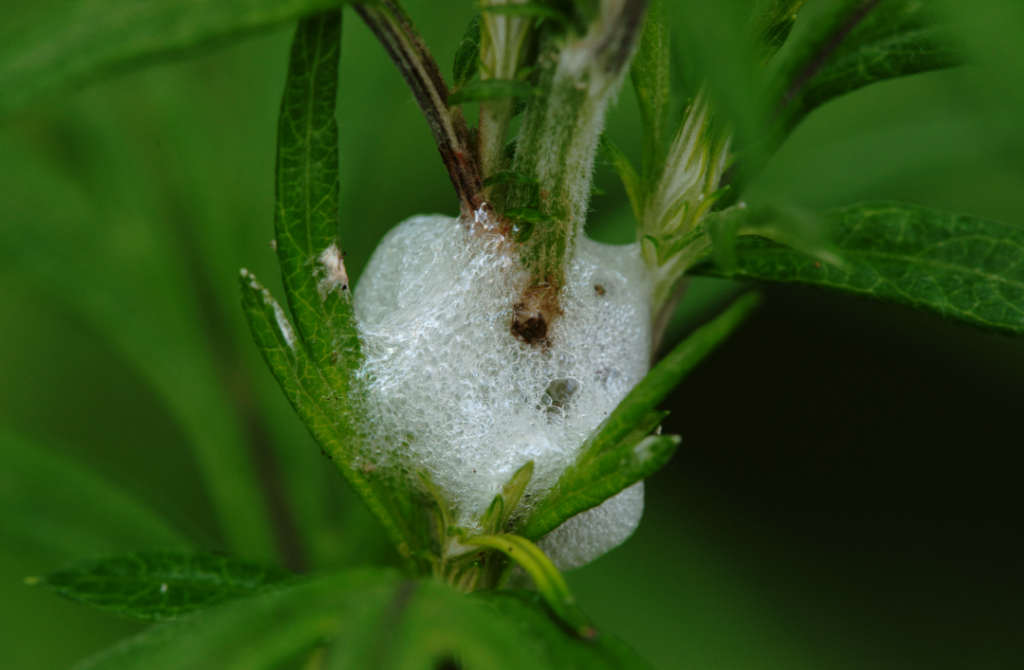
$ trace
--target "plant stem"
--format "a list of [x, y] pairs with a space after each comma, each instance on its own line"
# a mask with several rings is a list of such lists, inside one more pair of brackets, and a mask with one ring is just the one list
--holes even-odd
[[549, 218], [521, 249], [521, 260], [532, 276], [531, 287], [543, 286], [554, 290], [555, 296], [564, 283], [565, 268], [573, 252], [577, 235], [582, 231], [590, 193], [593, 163], [609, 99], [617, 90], [633, 52], [641, 29], [648, 0], [601, 0], [599, 12], [583, 37], [548, 35], [539, 59], [541, 97], [531, 101], [520, 131], [514, 169], [534, 177], [540, 185], [539, 202], [535, 202], [536, 190], [529, 186], [512, 186], [508, 198], [509, 207], [535, 207]]
[[378, 38], [406, 81], [427, 120], [459, 200], [464, 221], [478, 223], [489, 229], [496, 227], [496, 218], [482, 195], [482, 182], [471, 147], [468, 130], [460, 108], [449, 109], [447, 102], [449, 91], [436, 62], [407, 14], [396, 0], [380, 0], [374, 3], [356, 3], [354, 8]]
[[482, 102], [480, 106], [479, 139], [479, 151], [482, 175], [485, 179], [504, 170], [507, 160], [505, 156], [506, 137], [515, 106], [515, 102], [512, 98]]

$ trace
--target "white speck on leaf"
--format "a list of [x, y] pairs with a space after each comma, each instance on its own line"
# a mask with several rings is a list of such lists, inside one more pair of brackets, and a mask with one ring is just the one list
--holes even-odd
[[257, 282], [255, 276], [245, 268], [240, 269], [240, 274], [243, 279], [247, 280], [250, 287], [255, 290], [261, 290], [261, 288]]
[[273, 307], [278, 326], [290, 349], [295, 350], [295, 337], [294, 332], [283, 310], [280, 305], [273, 301]]
[[166, 593], [168, 589], [168, 584], [166, 583], [162, 583], [160, 587], [160, 592], [162, 593]]
[[319, 261], [325, 273], [324, 278], [317, 284], [321, 299], [325, 299], [330, 292], [336, 290], [347, 291], [349, 287], [349, 282], [344, 263], [344, 255], [338, 248], [336, 244], [331, 244], [319, 255]]

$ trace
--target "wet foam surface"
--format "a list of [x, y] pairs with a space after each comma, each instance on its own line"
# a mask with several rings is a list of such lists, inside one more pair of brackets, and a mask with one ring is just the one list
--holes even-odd
[[[575, 458], [584, 439], [647, 372], [650, 347], [649, 280], [637, 246], [615, 247], [581, 239], [562, 294], [563, 315], [550, 326], [548, 347], [524, 345], [511, 334], [512, 310], [526, 282], [516, 257], [507, 253], [495, 238], [467, 232], [455, 218], [422, 215], [400, 224], [379, 245], [355, 291], [355, 310], [360, 323], [365, 361], [360, 373], [367, 395], [366, 410], [371, 460], [426, 472], [458, 511], [458, 523], [475, 531], [475, 521], [516, 470], [530, 459], [535, 462], [535, 473], [523, 505], [539, 498]], [[642, 487], [638, 486], [571, 520], [545, 539], [545, 549], [563, 568], [581, 565], [627, 538], [642, 514]]]

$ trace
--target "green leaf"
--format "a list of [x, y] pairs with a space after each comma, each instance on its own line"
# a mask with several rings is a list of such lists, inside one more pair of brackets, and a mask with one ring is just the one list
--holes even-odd
[[783, 45], [789, 37], [796, 20], [798, 13], [807, 0], [769, 0], [754, 20], [754, 35], [760, 47], [762, 63], [767, 63]]
[[[600, 453], [583, 456], [566, 471], [534, 512], [523, 531], [523, 535], [535, 541], [540, 539], [569, 519], [602, 503], [632, 485], [652, 475], [670, 460], [681, 439], [676, 435], [638, 436], [633, 442], [627, 439]], [[653, 431], [657, 424], [647, 427]]]
[[142, 148], [129, 142], [102, 105], [76, 107], [76, 141], [81, 148], [75, 173], [51, 163], [9, 135], [0, 138], [0, 202], [6, 205], [0, 221], [0, 261], [34, 279], [81, 316], [95, 331], [105, 337], [155, 393], [184, 431], [214, 508], [220, 528], [236, 553], [250, 557], [273, 557], [276, 545], [241, 421], [224, 382], [197, 293], [181, 250], [153, 182], [145, 180], [146, 167], [138, 152]]
[[276, 587], [293, 578], [293, 574], [284, 569], [220, 555], [166, 550], [150, 550], [140, 552], [100, 557], [51, 573], [40, 579], [31, 581], [75, 602], [127, 618], [152, 621], [172, 619], [234, 598], [256, 594]]
[[536, 228], [536, 224], [526, 221], [517, 220], [513, 222], [511, 229], [513, 239], [518, 243], [524, 243], [528, 242]]
[[534, 467], [534, 461], [531, 460], [521, 467], [504, 486], [502, 492], [495, 497], [491, 504], [480, 519], [480, 525], [490, 533], [503, 532], [511, 519], [512, 515], [533, 475]]
[[[338, 133], [335, 119], [341, 32], [341, 10], [333, 10], [301, 20], [296, 31], [278, 123], [277, 182], [275, 216], [276, 247], [288, 301], [303, 344], [317, 369], [336, 395], [339, 421], [350, 423], [357, 421], [347, 407], [352, 375], [362, 360], [348, 279], [337, 233], [339, 210]], [[355, 440], [355, 430], [349, 425], [348, 431]]]
[[823, 220], [817, 213], [792, 206], [777, 204], [766, 204], [754, 208], [738, 205], [709, 215], [701, 224], [713, 242], [713, 252], [717, 266], [724, 271], [731, 271], [735, 266], [736, 245], [740, 236], [756, 235], [789, 247], [825, 263], [841, 265], [841, 257], [832, 240], [832, 232], [828, 221]]
[[738, 241], [735, 272], [725, 273], [709, 264], [695, 268], [696, 273], [745, 279], [812, 285], [918, 309], [955, 322], [1018, 337], [1024, 336], [1024, 231], [1018, 227], [978, 217], [948, 213], [899, 203], [871, 202], [823, 212], [821, 217], [832, 229], [835, 246], [842, 259], [842, 267], [830, 265], [767, 240], [751, 238]]
[[397, 572], [367, 569], [302, 582], [280, 590], [229, 603], [155, 627], [81, 664], [77, 670], [184, 670], [194, 668], [216, 668], [220, 670], [264, 670], [298, 666], [317, 655], [319, 666], [330, 670], [436, 668], [457, 662], [460, 667], [500, 670], [586, 668], [596, 670], [644, 668], [644, 664], [621, 643], [603, 632], [588, 642], [566, 632], [535, 594], [500, 592], [467, 597], [436, 581], [404, 581]]
[[[669, 114], [672, 102], [671, 59], [669, 26], [663, 0], [653, 0], [650, 4], [636, 54], [631, 65], [630, 73], [640, 110], [643, 127], [643, 150], [641, 171], [644, 179], [644, 194], [649, 193], [660, 178], [664, 166], [669, 135]], [[609, 148], [604, 147], [611, 142], [602, 141], [602, 146], [610, 161], [626, 182], [617, 160], [610, 155]], [[630, 191], [630, 198], [632, 203], [635, 195]]]
[[29, 10], [4, 21], [0, 31], [0, 116], [9, 113], [42, 94], [63, 86], [88, 80], [161, 57], [177, 54], [221, 40], [282, 24], [317, 10], [339, 5], [339, 0], [230, 0], [214, 3], [189, 0], [74, 0], [55, 7], [50, 2], [28, 3]]
[[294, 332], [280, 307], [247, 271], [241, 273], [242, 302], [256, 342], [282, 389], [316, 441], [386, 529], [395, 546], [406, 559], [423, 550], [428, 540], [417, 505], [405, 482], [389, 481], [389, 475], [369, 463], [362, 467], [360, 423], [353, 407], [353, 376], [362, 359], [348, 279], [337, 236], [338, 206], [338, 138], [335, 117], [340, 49], [341, 11], [335, 10], [303, 19], [296, 30], [279, 122], [276, 218], [277, 252], [290, 305], [299, 332]]
[[537, 95], [539, 90], [531, 84], [524, 81], [501, 79], [489, 79], [471, 82], [449, 95], [447, 103], [450, 107], [474, 101], [516, 98], [528, 98]]
[[[275, 171], [275, 246], [290, 309], [304, 347], [335, 394], [337, 420], [350, 424], [355, 420], [347, 403], [352, 373], [361, 360], [342, 245], [338, 235], [340, 186], [338, 136], [336, 117], [342, 23], [340, 9], [311, 16], [299, 22], [291, 47], [287, 75], [279, 109]], [[304, 505], [295, 509], [300, 531], [308, 538], [324, 537], [326, 532], [339, 532], [337, 519], [325, 518], [335, 503], [309, 495], [314, 480], [308, 466], [323, 468], [323, 462], [312, 448], [309, 454], [282, 454], [279, 458], [291, 490], [291, 499]], [[303, 465], [311, 455], [316, 464]], [[297, 448], [312, 447], [304, 441]]]
[[933, 4], [914, 0], [844, 0], [837, 9], [823, 16], [809, 30], [809, 35], [780, 67], [776, 77], [779, 122], [783, 133], [787, 133], [815, 108], [836, 97], [879, 81], [959, 65], [963, 59], [946, 26], [937, 18]]
[[592, 639], [596, 634], [596, 629], [579, 607], [559, 571], [541, 549], [525, 538], [511, 534], [479, 535], [462, 540], [462, 544], [489, 548], [499, 551], [515, 562], [531, 577], [545, 601], [555, 614], [583, 639]]
[[534, 470], [534, 461], [531, 460], [521, 467], [504, 486], [501, 494], [504, 502], [505, 512], [501, 520], [501, 525], [505, 525], [510, 519], [521, 499], [528, 485], [532, 478]]
[[454, 60], [454, 87], [458, 88], [463, 86], [473, 79], [479, 68], [482, 15], [477, 13], [471, 20], [456, 52]]
[[93, 554], [123, 551], [140, 547], [185, 548], [192, 544], [143, 501], [43, 445], [5, 433], [0, 433], [0, 536], [8, 549], [33, 552], [49, 559], [65, 562]]
[[639, 176], [629, 158], [609, 139], [603, 134], [600, 139], [600, 146], [603, 153], [622, 181], [626, 190], [635, 218], [638, 223], [643, 221], [644, 205], [644, 192]]
[[406, 482], [389, 481], [389, 474], [361, 461], [354, 445], [358, 445], [360, 437], [354, 426], [337, 418], [341, 415], [340, 403], [347, 406], [347, 399], [339, 399], [297, 338], [283, 311], [267, 290], [260, 285], [252, 274], [243, 269], [240, 280], [241, 302], [256, 344], [289, 401], [323, 451], [382, 525], [400, 554], [408, 561], [429, 544], [418, 501], [414, 500]]

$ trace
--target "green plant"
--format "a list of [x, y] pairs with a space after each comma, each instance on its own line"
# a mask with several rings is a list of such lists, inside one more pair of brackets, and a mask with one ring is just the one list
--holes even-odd
[[[384, 529], [399, 558], [399, 569], [359, 569], [301, 578], [251, 560], [273, 561], [277, 551], [257, 477], [213, 377], [192, 376], [196, 361], [212, 356], [181, 296], [167, 295], [177, 313], [131, 312], [151, 291], [176, 271], [155, 253], [118, 258], [116, 245], [97, 249], [123, 265], [124, 276], [104, 276], [94, 240], [56, 264], [25, 229], [6, 241], [11, 253], [43, 274], [125, 349], [189, 431], [222, 527], [237, 558], [202, 553], [158, 516], [95, 477], [12, 440], [4, 454], [16, 479], [41, 485], [9, 491], [10, 525], [27, 538], [64, 513], [39, 503], [36, 491], [56, 490], [94, 506], [102, 524], [128, 530], [137, 551], [87, 561], [33, 580], [84, 604], [146, 620], [176, 619], [89, 661], [84, 667], [598, 667], [641, 666], [633, 653], [589, 623], [550, 558], [570, 568], [617, 544], [599, 515], [577, 530], [600, 548], [581, 556], [549, 534], [634, 487], [669, 461], [679, 438], [660, 434], [662, 398], [757, 306], [757, 295], [745, 296], [672, 349], [645, 377], [689, 277], [701, 275], [813, 285], [901, 304], [991, 331], [1020, 336], [1021, 232], [1009, 224], [890, 202], [863, 203], [819, 213], [784, 205], [747, 206], [742, 196], [789, 134], [811, 110], [839, 95], [879, 81], [960, 64], [963, 58], [936, 8], [917, 2], [863, 0], [834, 3], [777, 59], [804, 2], [760, 2], [745, 29], [729, 35], [741, 57], [674, 74], [667, 6], [643, 1], [484, 2], [456, 54], [453, 92], [407, 14], [394, 0], [353, 5], [399, 68], [427, 121], [460, 204], [459, 224], [438, 219], [405, 223], [377, 253], [387, 256], [362, 274], [367, 298], [353, 300], [345, 264], [346, 216], [342, 210], [336, 109], [342, 14], [331, 2], [236, 3], [208, 13], [169, 0], [133, 14], [112, 2], [91, 25], [76, 15], [51, 40], [8, 47], [0, 108], [12, 108], [40, 89], [140, 58], [299, 16], [278, 123], [275, 243], [288, 313], [248, 270], [241, 277], [242, 304], [256, 344], [290, 403], [322, 450]], [[501, 326], [502, 346], [528, 373], [510, 386], [473, 391], [470, 398], [519, 402], [512, 419], [536, 414], [576, 441], [530, 459], [537, 443], [501, 450], [514, 433], [482, 430], [471, 438], [487, 445], [455, 469], [435, 456], [440, 439], [417, 426], [433, 419], [409, 412], [442, 403], [445, 387], [469, 380], [466, 369], [432, 385], [420, 379], [422, 359], [472, 329], [467, 314]], [[279, 458], [293, 496], [286, 501], [308, 560], [321, 568], [341, 563], [324, 497], [315, 493], [319, 464], [284, 451]], [[637, 226], [637, 245], [613, 249], [590, 247], [583, 234], [598, 147], [623, 181]], [[644, 137], [639, 171], [601, 131], [607, 107], [628, 70], [639, 102]], [[590, 357], [590, 346], [609, 353], [610, 372], [630, 380], [582, 403], [596, 379], [538, 370], [563, 353]], [[369, 315], [411, 279], [423, 279], [395, 310]], [[626, 278], [613, 287], [576, 271], [582, 262]], [[502, 412], [458, 403], [470, 428]], [[439, 317], [440, 329], [404, 322], [415, 306]], [[438, 366], [473, 357], [483, 343], [468, 341]], [[505, 398], [524, 384], [539, 385], [538, 398]], [[394, 333], [411, 357], [388, 363]], [[404, 383], [398, 402], [381, 390], [384, 378]], [[415, 245], [453, 244], [417, 260]], [[482, 279], [504, 288], [481, 297], [473, 293]], [[589, 313], [580, 307], [582, 296], [611, 305]], [[471, 130], [464, 109], [478, 102], [477, 123]], [[537, 592], [500, 587], [531, 580]], [[125, 276], [142, 277], [138, 287], [123, 286]]]

